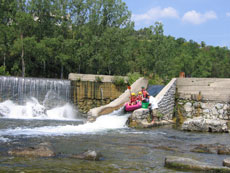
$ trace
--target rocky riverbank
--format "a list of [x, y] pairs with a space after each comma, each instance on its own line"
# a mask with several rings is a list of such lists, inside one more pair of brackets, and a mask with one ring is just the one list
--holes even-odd
[[169, 125], [173, 124], [173, 122], [172, 120], [168, 120], [164, 119], [164, 118], [157, 110], [156, 113], [157, 117], [154, 117], [154, 119], [153, 123], [150, 117], [149, 109], [140, 108], [140, 109], [135, 110], [131, 115], [128, 120], [127, 123], [129, 127], [138, 128], [148, 128], [161, 126], [165, 125]]
[[[229, 167], [221, 166], [211, 165], [204, 162], [199, 161], [189, 158], [180, 157], [172, 156], [167, 156], [165, 160], [165, 167], [170, 168], [177, 169], [175, 170], [190, 171], [194, 171], [211, 172], [230, 172], [230, 168]], [[225, 162], [226, 164], [226, 161]]]

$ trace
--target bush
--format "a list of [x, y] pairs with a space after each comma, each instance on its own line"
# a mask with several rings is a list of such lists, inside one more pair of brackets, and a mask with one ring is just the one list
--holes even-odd
[[137, 80], [141, 77], [140, 73], [136, 72], [132, 73], [129, 73], [127, 74], [128, 78], [128, 85], [131, 85]]
[[103, 79], [103, 77], [97, 76], [96, 75], [95, 80], [96, 82], [101, 83], [102, 83]]
[[113, 81], [112, 81], [114, 85], [119, 86], [125, 86], [126, 84], [126, 83], [123, 77], [117, 76], [116, 75], [113, 79]]

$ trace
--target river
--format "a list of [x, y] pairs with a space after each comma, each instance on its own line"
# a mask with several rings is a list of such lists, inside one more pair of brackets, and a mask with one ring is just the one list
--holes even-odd
[[[39, 101], [35, 96], [22, 103], [15, 102], [14, 100], [3, 100], [0, 104], [0, 172], [107, 172], [157, 172], [155, 173], [181, 172], [174, 170], [168, 169], [164, 167], [164, 163], [165, 157], [169, 155], [187, 157], [221, 166], [222, 162], [227, 156], [223, 155], [195, 153], [189, 151], [197, 144], [213, 144], [217, 143], [224, 144], [230, 144], [229, 134], [195, 133], [189, 132], [185, 132], [175, 129], [170, 126], [157, 128], [145, 129], [133, 129], [126, 126], [126, 121], [129, 115], [123, 113], [121, 109], [108, 115], [101, 116], [94, 123], [88, 123], [81, 115], [74, 106], [67, 102], [53, 106], [47, 106], [43, 101]], [[57, 156], [49, 158], [17, 157], [6, 154], [10, 149], [14, 149], [20, 147], [32, 147], [44, 142], [50, 143]], [[69, 157], [73, 154], [79, 154], [89, 149], [102, 153], [103, 157], [102, 161], [93, 161], [79, 160]]]

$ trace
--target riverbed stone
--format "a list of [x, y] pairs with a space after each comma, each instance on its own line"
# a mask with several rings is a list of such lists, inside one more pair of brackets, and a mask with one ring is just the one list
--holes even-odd
[[227, 121], [218, 119], [206, 119], [202, 117], [198, 117], [191, 119], [187, 119], [182, 125], [182, 130], [191, 131], [208, 132], [228, 132]]
[[227, 158], [223, 160], [223, 166], [230, 167], [230, 158]]
[[218, 148], [219, 148], [218, 145], [212, 144], [200, 144], [194, 147], [194, 148], [190, 150], [191, 152], [202, 153], [217, 154]]
[[196, 171], [213, 172], [230, 172], [230, 168], [226, 167], [222, 166], [224, 167], [219, 166], [211, 165], [207, 163], [201, 162], [193, 159], [181, 157], [173, 156], [167, 156], [165, 159], [165, 167], [174, 169], [179, 170], [185, 170]]
[[82, 153], [78, 154], [77, 154], [70, 156], [73, 158], [85, 160], [98, 161], [103, 160], [103, 157], [101, 153], [99, 152], [94, 151], [96, 150], [88, 150]]
[[55, 156], [54, 150], [53, 152], [50, 147], [50, 143], [42, 143], [37, 146], [24, 148], [20, 148], [9, 150], [8, 153], [10, 155], [18, 156], [31, 157], [51, 157]]

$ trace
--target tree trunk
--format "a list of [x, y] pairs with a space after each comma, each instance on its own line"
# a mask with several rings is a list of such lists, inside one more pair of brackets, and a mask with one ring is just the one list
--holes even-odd
[[44, 60], [43, 65], [43, 75], [46, 76], [46, 62]]
[[63, 79], [63, 65], [61, 63], [61, 79]]
[[6, 53], [4, 51], [4, 60], [3, 64], [4, 68], [6, 65], [5, 66], [6, 57]]
[[21, 38], [22, 46], [21, 54], [22, 68], [22, 77], [25, 77], [25, 65], [24, 56], [24, 52], [23, 39], [23, 34], [21, 34]]

